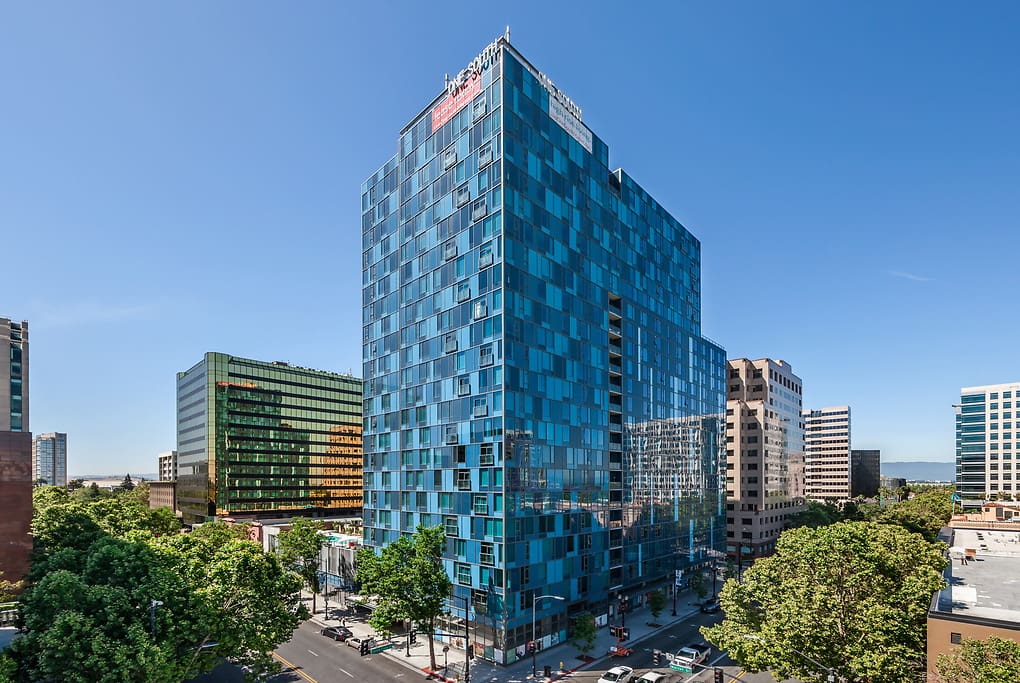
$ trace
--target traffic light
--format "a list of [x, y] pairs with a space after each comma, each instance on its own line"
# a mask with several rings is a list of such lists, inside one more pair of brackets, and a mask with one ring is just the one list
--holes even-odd
[[653, 666], [660, 666], [662, 661], [662, 651], [655, 649], [657, 650], [653, 650], [653, 657], [652, 655]]
[[365, 656], [369, 654], [370, 648], [370, 642], [366, 639], [360, 642], [359, 652], [361, 656]]
[[619, 627], [615, 626], [610, 626], [609, 629], [610, 635], [615, 638], [619, 638]]
[[713, 683], [724, 683], [724, 673], [721, 668], [715, 667], [713, 670], [713, 677], [714, 675]]
[[409, 640], [410, 644], [415, 644], [417, 641], [417, 631], [414, 629], [412, 629], [409, 634]]

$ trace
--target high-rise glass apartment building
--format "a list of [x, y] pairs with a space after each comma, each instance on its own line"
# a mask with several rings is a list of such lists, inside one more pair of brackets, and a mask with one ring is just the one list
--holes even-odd
[[361, 380], [350, 376], [292, 366], [286, 363], [257, 361], [209, 352], [195, 367], [177, 374], [177, 502], [187, 524], [215, 517], [273, 518], [294, 515], [360, 514], [362, 489], [361, 412]]
[[[1002, 495], [1010, 497], [1020, 490], [1020, 483], [1014, 489], [1014, 482], [1020, 481], [1020, 466], [1015, 467], [1014, 462], [1020, 459], [1020, 382], [963, 388], [956, 418], [956, 488], [965, 506], [975, 507], [987, 500], [992, 500]], [[1013, 473], [1018, 472], [1016, 481]]]
[[49, 433], [37, 435], [34, 440], [32, 453], [34, 481], [56, 486], [67, 486], [67, 435], [63, 433]]
[[701, 335], [700, 242], [622, 170], [610, 170], [608, 147], [582, 121], [582, 111], [502, 37], [493, 42], [400, 132], [397, 153], [362, 186], [365, 413], [365, 542], [378, 548], [421, 525], [443, 525], [449, 539], [444, 563], [455, 585], [454, 614], [462, 617], [467, 602], [477, 653], [496, 662], [511, 662], [521, 656], [531, 636], [533, 597], [549, 594], [565, 599], [538, 601], [536, 637], [545, 647], [565, 639], [570, 617], [587, 610], [611, 619], [627, 596], [633, 600], [726, 545], [722, 479], [725, 351]]

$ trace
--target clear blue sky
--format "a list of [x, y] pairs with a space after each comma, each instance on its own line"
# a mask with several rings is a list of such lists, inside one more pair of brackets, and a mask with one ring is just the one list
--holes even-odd
[[31, 429], [68, 432], [70, 473], [153, 472], [158, 452], [175, 447], [175, 376], [210, 350], [360, 374], [360, 182], [395, 151], [398, 130], [509, 23], [514, 44], [584, 109], [586, 123], [609, 144], [612, 164], [624, 167], [703, 242], [703, 331], [736, 356], [784, 358], [804, 380], [805, 406], [852, 405], [854, 448], [881, 448], [885, 461], [953, 458], [953, 410], [961, 386], [1020, 380], [1017, 259], [1020, 206], [1020, 6], [1016, 3], [665, 2], [661, 3], [196, 2], [6, 3], [0, 11], [0, 314], [31, 321]]

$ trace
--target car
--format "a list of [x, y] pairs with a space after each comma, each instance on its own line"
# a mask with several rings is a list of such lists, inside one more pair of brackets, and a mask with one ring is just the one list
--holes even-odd
[[636, 680], [635, 683], [667, 683], [668, 679], [668, 675], [653, 671], [649, 671]]
[[628, 683], [632, 680], [633, 670], [631, 667], [623, 666], [617, 666], [610, 669], [599, 678], [597, 683]]
[[718, 597], [714, 597], [705, 601], [701, 606], [701, 612], [709, 614], [713, 614], [720, 611], [721, 607]]
[[679, 649], [670, 662], [670, 669], [686, 672], [694, 672], [695, 666], [706, 660], [711, 653], [711, 648], [708, 644], [701, 642], [697, 642]]
[[368, 641], [370, 648], [373, 641], [374, 643], [374, 638], [371, 636], [360, 637], [352, 635], [346, 638], [345, 642], [348, 646], [360, 649], [361, 645], [363, 641]]
[[324, 636], [332, 638], [335, 641], [345, 641], [353, 635], [353, 632], [348, 628], [340, 626], [335, 626], [331, 627], [328, 627], [321, 629], [320, 634]]

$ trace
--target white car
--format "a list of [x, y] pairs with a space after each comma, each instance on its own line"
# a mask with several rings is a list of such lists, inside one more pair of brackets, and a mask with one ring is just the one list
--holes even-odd
[[653, 671], [649, 671], [635, 681], [635, 683], [666, 683], [668, 679], [667, 675], [665, 674]]
[[599, 678], [597, 683], [628, 683], [632, 680], [633, 670], [631, 667], [623, 666], [617, 666], [610, 669]]

